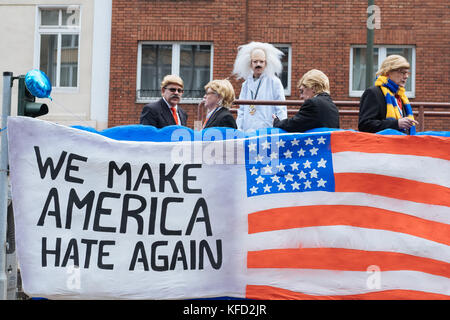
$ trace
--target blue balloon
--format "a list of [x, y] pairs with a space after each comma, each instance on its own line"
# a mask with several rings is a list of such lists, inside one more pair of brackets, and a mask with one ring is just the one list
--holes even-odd
[[33, 69], [26, 74], [25, 79], [25, 83], [27, 88], [31, 94], [39, 98], [49, 98], [52, 88], [51, 83], [49, 79], [45, 73], [37, 69]]

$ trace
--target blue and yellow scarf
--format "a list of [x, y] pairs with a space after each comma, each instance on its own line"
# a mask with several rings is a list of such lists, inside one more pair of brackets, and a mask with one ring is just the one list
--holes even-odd
[[[405, 88], [398, 85], [390, 79], [385, 76], [379, 76], [375, 82], [375, 86], [380, 87], [385, 97], [387, 108], [386, 119], [399, 119], [403, 117], [403, 113], [401, 109], [398, 105], [397, 100], [395, 97], [396, 93], [400, 97], [403, 103], [405, 111], [408, 118], [414, 119], [412, 108], [408, 99], [405, 93]], [[410, 128], [410, 135], [414, 135], [416, 131], [415, 125]]]

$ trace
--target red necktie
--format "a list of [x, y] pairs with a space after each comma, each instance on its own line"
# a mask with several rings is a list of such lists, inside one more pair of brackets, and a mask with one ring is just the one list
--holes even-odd
[[178, 123], [179, 125], [178, 118], [177, 114], [176, 109], [175, 107], [171, 107], [172, 112], [175, 122], [178, 126]]

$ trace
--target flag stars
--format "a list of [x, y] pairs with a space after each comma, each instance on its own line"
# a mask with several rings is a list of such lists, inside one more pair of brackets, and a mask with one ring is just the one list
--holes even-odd
[[313, 145], [313, 141], [309, 136], [309, 138], [305, 140], [305, 145]]
[[324, 160], [322, 157], [319, 162], [318, 160], [317, 166], [320, 168], [321, 167], [326, 168], [326, 166], [327, 160]]
[[267, 141], [264, 141], [261, 145], [263, 149], [264, 150], [268, 149], [270, 147], [270, 143], [266, 140]]
[[285, 145], [285, 141], [281, 139], [280, 140], [276, 142], [276, 143], [278, 147], [278, 148], [286, 146]]
[[255, 143], [251, 143], [247, 146], [249, 147], [249, 151], [257, 151], [256, 148], [257, 144]]
[[285, 165], [282, 163], [278, 164], [280, 165], [276, 165], [276, 167], [279, 171], [283, 171], [284, 173], [285, 169]]
[[274, 182], [280, 183], [279, 179], [280, 177], [276, 175], [275, 175], [271, 177], [272, 183], [276, 183]]
[[321, 179], [317, 181], [317, 187], [325, 187], [325, 183], [327, 182], [325, 179], [324, 181], [322, 177]]
[[314, 178], [318, 178], [317, 173], [319, 172], [315, 169], [312, 170], [308, 173], [310, 173], [310, 177], [311, 179]]
[[289, 173], [285, 175], [286, 182], [287, 181], [293, 181], [293, 177], [295, 177], [291, 174]]
[[278, 153], [276, 152], [271, 152], [270, 157], [271, 160], [279, 158], [278, 157]]
[[300, 184], [296, 182], [295, 182], [291, 184], [292, 188], [292, 190], [301, 190], [299, 189], [300, 185]]
[[291, 142], [291, 145], [294, 146], [298, 146], [300, 141], [301, 140], [297, 140], [295, 137]]
[[326, 138], [325, 139], [322, 135], [321, 137], [317, 139], [319, 145], [320, 144], [325, 144]]
[[281, 183], [279, 184], [278, 185], [278, 191], [283, 190], [287, 190], [285, 188], [285, 184]]
[[263, 168], [266, 175], [267, 174], [269, 173], [272, 174], [272, 168], [271, 166], [267, 164], [268, 165]]
[[261, 184], [260, 183], [262, 184], [264, 182], [265, 178], [261, 176], [260, 175], [257, 179], [256, 177], [257, 184]]
[[264, 158], [262, 155], [258, 154], [254, 159], [256, 164], [259, 162], [263, 163], [262, 162]]
[[311, 168], [311, 164], [313, 164], [308, 160], [307, 160], [303, 163], [305, 170], [307, 168]]
[[292, 152], [289, 150], [287, 150], [287, 151], [283, 153], [286, 159], [287, 158], [292, 158]]
[[251, 193], [253, 194], [257, 193], [258, 189], [258, 187], [254, 186], [251, 188], [250, 189]]
[[299, 179], [307, 179], [306, 173], [303, 171], [301, 171], [298, 175]]
[[269, 186], [267, 183], [266, 186], [263, 187], [265, 193], [266, 192], [271, 192], [271, 190], [272, 186]]
[[305, 156], [305, 150], [301, 148], [300, 149], [300, 150], [296, 152], [299, 154], [299, 157], [304, 156]]
[[254, 168], [250, 169], [251, 175], [257, 175], [258, 173], [258, 169], [253, 166], [253, 167]]
[[298, 170], [299, 163], [295, 162], [291, 164], [292, 171]]
[[311, 154], [311, 156], [316, 155], [317, 155], [317, 152], [319, 149], [315, 147], [314, 147], [309, 150]]
[[304, 189], [306, 190], [307, 189], [311, 189], [311, 182], [308, 180], [304, 182]]

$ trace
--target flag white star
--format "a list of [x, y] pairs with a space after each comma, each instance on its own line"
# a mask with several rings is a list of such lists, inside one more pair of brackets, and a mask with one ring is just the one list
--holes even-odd
[[304, 188], [306, 189], [310, 188], [308, 189], [311, 189], [311, 182], [308, 180], [304, 182]]
[[254, 159], [257, 165], [258, 162], [261, 162], [262, 164], [262, 161], [264, 158], [262, 155], [258, 154]]
[[306, 155], [305, 154], [305, 150], [303, 150], [302, 148], [298, 151], [297, 151], [299, 155], [299, 157]]
[[326, 168], [326, 165], [327, 161], [322, 158], [320, 159], [322, 160], [318, 161], [318, 167], [321, 167]]
[[249, 147], [249, 151], [256, 151], [256, 143], [251, 143], [247, 146]]
[[253, 194], [257, 192], [258, 188], [259, 187], [253, 186], [254, 187], [250, 188], [251, 193]]
[[313, 155], [317, 155], [317, 152], [319, 149], [315, 147], [314, 147], [309, 150], [311, 154], [311, 157]]
[[278, 188], [279, 192], [281, 190], [287, 190], [285, 188], [285, 184], [281, 183], [279, 185], [278, 183]]
[[317, 181], [317, 187], [325, 187], [325, 183], [328, 181], [326, 181], [321, 178], [321, 179]]
[[258, 171], [258, 169], [254, 167], [251, 169], [250, 168], [251, 175], [257, 175]]
[[292, 183], [294, 184], [291, 184], [293, 190], [299, 190], [299, 188], [300, 184], [296, 182]]
[[262, 187], [264, 188], [264, 192], [270, 192], [271, 191], [271, 187], [273, 186], [269, 186], [267, 183], [266, 186]]
[[298, 174], [300, 180], [301, 179], [306, 179], [307, 177], [305, 172], [303, 171], [302, 171]]
[[277, 145], [280, 149], [280, 147], [284, 147], [285, 145], [285, 141], [281, 139], [275, 143], [277, 144]]
[[299, 145], [299, 143], [300, 141], [295, 138], [291, 141], [291, 144], [292, 146]]
[[313, 141], [309, 136], [309, 138], [305, 140], [305, 145], [313, 145]]
[[279, 171], [283, 171], [284, 172], [285, 171], [284, 167], [285, 169], [285, 165], [282, 163], [278, 164], [280, 165], [276, 165], [276, 166]]
[[261, 176], [260, 176], [256, 178], [257, 184], [262, 183], [263, 183], [265, 178]]
[[317, 139], [319, 145], [320, 144], [325, 144], [326, 138], [325, 139], [322, 135], [321, 137]]
[[310, 171], [310, 178], [318, 178], [317, 173], [319, 172], [315, 169], [314, 169]]
[[307, 159], [304, 163], [304, 168], [311, 168], [311, 162], [308, 160]]
[[285, 175], [286, 182], [287, 181], [293, 181], [293, 175], [289, 173]]
[[293, 171], [298, 170], [298, 167], [299, 163], [295, 162], [291, 164], [292, 170]]
[[279, 176], [275, 175], [271, 177], [272, 183], [276, 183], [275, 182], [279, 183], [280, 181], [279, 180]]
[[266, 174], [269, 173], [273, 174], [272, 173], [272, 167], [267, 164], [267, 166], [263, 168]]
[[264, 150], [268, 149], [270, 146], [270, 144], [267, 140], [265, 141], [261, 144], [263, 149]]
[[287, 158], [292, 158], [292, 152], [289, 150], [287, 150], [287, 151], [283, 153], [286, 159]]
[[279, 158], [278, 157], [278, 153], [276, 152], [271, 152], [270, 157], [272, 160], [275, 159]]

